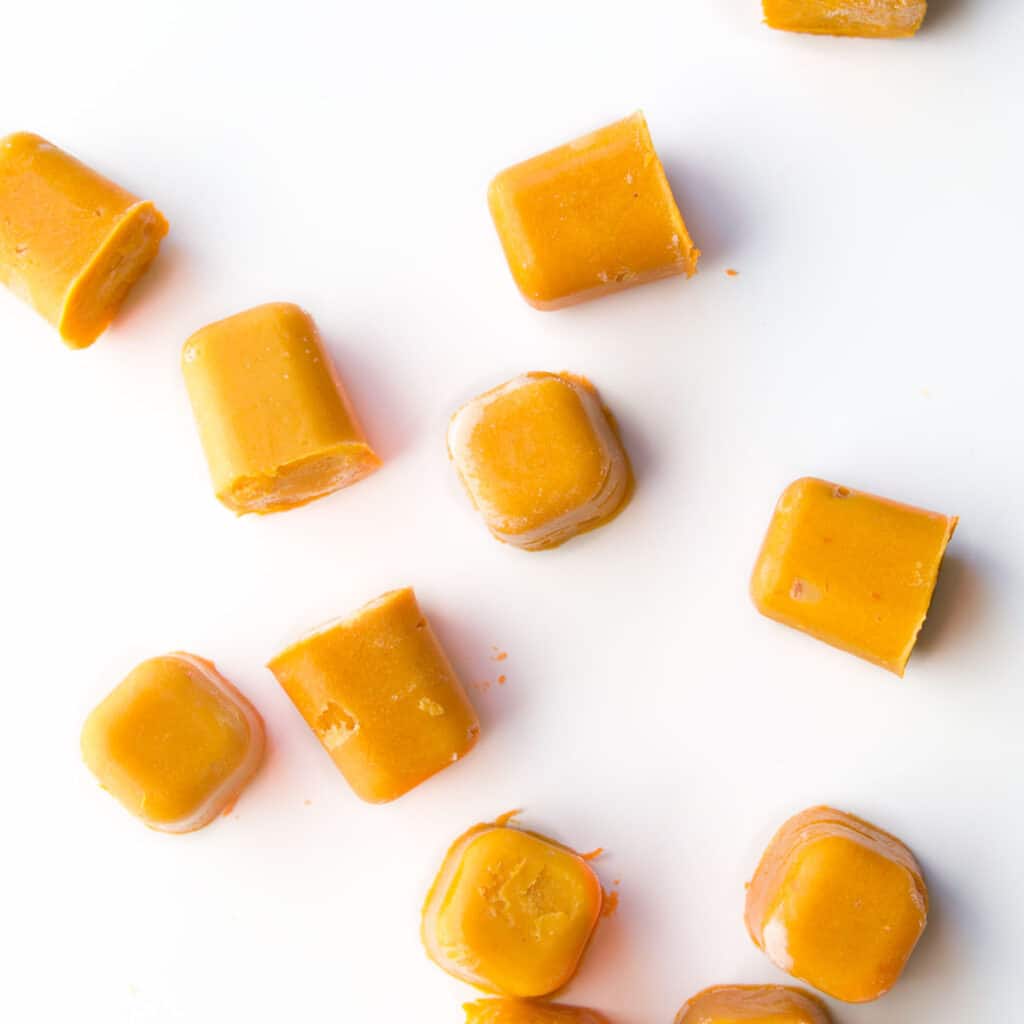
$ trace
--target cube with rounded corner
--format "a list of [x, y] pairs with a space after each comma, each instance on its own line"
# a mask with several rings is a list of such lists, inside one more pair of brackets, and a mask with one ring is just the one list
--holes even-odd
[[800, 989], [777, 985], [722, 985], [707, 988], [690, 999], [681, 1009], [675, 1020], [675, 1024], [831, 1024], [831, 1018], [824, 1004], [816, 997]]
[[537, 309], [555, 309], [668, 276], [695, 274], [700, 253], [692, 242], [652, 142], [644, 116], [637, 113], [503, 171], [490, 183], [489, 208], [514, 279], [524, 298]]
[[368, 444], [310, 315], [294, 304], [270, 302], [209, 325], [191, 336], [183, 348], [182, 369], [217, 498], [236, 514], [277, 512], [300, 506], [359, 481], [379, 467], [379, 459]]
[[113, 320], [126, 295], [154, 259], [169, 226], [152, 202], [141, 200], [37, 135], [23, 132], [0, 138], [0, 281], [56, 327], [63, 341], [74, 349], [91, 345]]
[[752, 575], [751, 595], [760, 613], [872, 662], [902, 677], [929, 607], [944, 554], [959, 519], [917, 508], [813, 478], [801, 478], [788, 487], [779, 499]]
[[453, 416], [448, 433], [448, 453], [470, 498], [493, 535], [501, 541], [532, 551], [554, 547], [578, 534], [606, 524], [625, 506], [632, 492], [631, 468], [613, 421], [592, 385], [586, 379], [567, 374], [532, 372], [516, 378], [470, 401]]
[[153, 829], [175, 833], [195, 831], [230, 809], [259, 766], [264, 750], [263, 720], [246, 698], [218, 672], [212, 663], [189, 653], [179, 652], [150, 659], [137, 666], [88, 716], [81, 734], [83, 759], [100, 782], [124, 807]]
[[489, 993], [525, 999], [546, 996], [565, 986], [575, 973], [599, 919], [603, 898], [602, 888], [591, 866], [575, 852], [545, 837], [500, 823], [476, 825], [451, 846], [423, 907], [422, 940], [431, 959], [450, 974]]
[[529, 1000], [496, 998], [478, 1000], [463, 1005], [466, 1016], [465, 1024], [610, 1024], [605, 1016], [593, 1010], [579, 1007]]
[[773, 28], [792, 32], [840, 36], [854, 36], [874, 38], [900, 38], [913, 36], [919, 30], [927, 12], [927, 0], [762, 0], [766, 23]]
[[778, 967], [832, 997], [858, 1004], [879, 998], [896, 983], [927, 923], [928, 892], [920, 869], [911, 851], [898, 839], [861, 819], [829, 807], [813, 807], [793, 817], [782, 826], [765, 851], [747, 891], [745, 921], [752, 939]]
[[269, 662], [269, 668], [357, 795], [370, 803], [393, 801], [471, 751], [479, 734], [478, 718], [448, 658], [419, 607], [411, 587], [383, 594], [347, 619], [331, 621], [284, 650]]

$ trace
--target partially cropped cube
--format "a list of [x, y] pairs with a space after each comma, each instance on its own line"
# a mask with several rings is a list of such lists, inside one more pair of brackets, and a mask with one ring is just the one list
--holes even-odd
[[524, 374], [474, 399], [453, 415], [448, 432], [448, 451], [467, 493], [495, 538], [530, 551], [554, 547], [578, 534], [605, 524], [622, 510], [632, 493], [632, 477], [629, 463], [613, 421], [590, 382], [569, 374], [535, 373]]
[[534, 998], [548, 995], [563, 987], [574, 975], [600, 917], [603, 895], [597, 876], [587, 862], [571, 850], [543, 836], [498, 823], [476, 826], [456, 841], [447, 854], [423, 909], [422, 936], [426, 950], [436, 964], [452, 975], [489, 993], [518, 998]]
[[478, 1000], [464, 1005], [466, 1016], [465, 1024], [609, 1024], [606, 1017], [595, 1011], [586, 1008], [528, 1000], [499, 998]]
[[899, 38], [913, 36], [919, 29], [927, 12], [927, 0], [762, 0], [766, 23], [772, 28], [801, 33], [878, 38]]
[[378, 468], [381, 463], [367, 442], [310, 315], [291, 303], [272, 303], [257, 307], [202, 328], [185, 343], [182, 359], [183, 372], [217, 499], [237, 514], [278, 512], [300, 506], [357, 482]]
[[37, 135], [17, 132], [0, 140], [0, 281], [56, 327], [62, 339], [73, 349], [91, 345], [114, 318], [131, 287], [149, 267], [169, 226], [152, 202], [141, 200]]
[[410, 588], [384, 594], [349, 618], [328, 623], [272, 658], [268, 666], [357, 795], [370, 803], [392, 801], [467, 754], [475, 744], [479, 733], [479, 721], [453, 668], [420, 608]]
[[803, 478], [790, 485], [779, 499], [752, 576], [751, 593], [759, 612], [902, 676], [928, 611], [944, 554], [958, 522], [957, 517], [926, 511], [817, 479]]
[[182, 833], [200, 828], [231, 807], [260, 764], [264, 748], [263, 721], [247, 699], [207, 661], [188, 653], [176, 653], [150, 659], [137, 666], [90, 714], [81, 733], [83, 759], [105, 789], [147, 825], [160, 831]]
[[831, 1019], [825, 1006], [819, 999], [797, 988], [775, 985], [722, 985], [706, 989], [691, 998], [681, 1009], [675, 1020], [675, 1024], [798, 1024], [830, 1024]]
[[525, 299], [537, 309], [555, 309], [668, 276], [695, 274], [700, 252], [694, 245], [678, 208], [642, 113], [638, 113], [500, 172], [490, 185], [488, 204], [513, 277]]
[[927, 923], [928, 893], [921, 871], [911, 851], [901, 841], [863, 820], [828, 807], [815, 807], [794, 816], [781, 827], [764, 854], [747, 891], [745, 921], [752, 939], [778, 967], [829, 995], [854, 1004], [874, 1000], [888, 991], [898, 979]]

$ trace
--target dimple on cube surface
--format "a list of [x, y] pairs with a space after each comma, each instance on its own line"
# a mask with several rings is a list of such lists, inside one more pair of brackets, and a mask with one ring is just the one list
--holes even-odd
[[674, 1024], [830, 1024], [830, 1017], [823, 1003], [815, 997], [799, 989], [777, 985], [720, 985], [703, 990], [690, 999], [681, 1009]]
[[593, 869], [577, 854], [543, 837], [514, 827], [480, 825], [459, 839], [450, 850], [424, 906], [422, 933], [425, 947], [436, 963], [454, 976], [492, 993], [523, 998], [548, 995], [564, 986], [574, 974], [598, 920], [604, 895]]

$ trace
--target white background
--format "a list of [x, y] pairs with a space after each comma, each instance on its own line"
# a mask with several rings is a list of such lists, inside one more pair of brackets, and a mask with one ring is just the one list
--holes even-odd
[[[919, 38], [895, 43], [788, 36], [763, 28], [756, 1], [255, 4], [9, 3], [4, 10], [0, 131], [34, 129], [160, 205], [173, 227], [156, 267], [131, 296], [116, 327], [86, 352], [64, 350], [53, 330], [5, 292], [0, 297], [4, 645], [2, 1019], [13, 1021], [457, 1023], [468, 990], [431, 965], [418, 944], [418, 908], [448, 843], [470, 824], [520, 806], [526, 823], [581, 849], [604, 846], [603, 881], [621, 880], [619, 913], [605, 921], [566, 999], [605, 1010], [617, 1024], [667, 1024], [685, 998], [710, 983], [786, 981], [751, 944], [742, 925], [743, 887], [774, 828], [805, 805], [830, 801], [899, 834], [922, 859], [935, 907], [926, 933], [897, 989], [873, 1006], [835, 1008], [837, 1022], [884, 1024], [1009, 1021], [1024, 998], [1021, 955], [1021, 622], [1024, 606], [1020, 273], [1024, 21], [1017, 0], [937, 0]], [[236, 520], [213, 499], [178, 368], [182, 341], [205, 323], [267, 300], [295, 300], [314, 313], [385, 468], [351, 489], [285, 515]], [[392, 806], [366, 806], [354, 797], [263, 665], [300, 631], [402, 584], [413, 584], [482, 714], [483, 739], [470, 757]], [[485, 208], [486, 182], [501, 168], [642, 107], [703, 259], [699, 273], [557, 313], [535, 313], [515, 293]], [[930, 619], [904, 681], [756, 616], [745, 587], [778, 491], [806, 473], [961, 516]], [[494, 542], [460, 491], [444, 452], [446, 419], [463, 400], [524, 370], [566, 368], [591, 376], [621, 423], [639, 483], [634, 501], [617, 521], [552, 553], [522, 553]], [[78, 733], [85, 714], [138, 660], [180, 647], [213, 659], [265, 714], [271, 745], [266, 764], [231, 816], [187, 838], [150, 833], [101, 791], [79, 760]]]

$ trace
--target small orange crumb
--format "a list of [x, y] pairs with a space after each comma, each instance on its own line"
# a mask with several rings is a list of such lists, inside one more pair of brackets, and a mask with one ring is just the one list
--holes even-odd
[[725, 270], [726, 275], [732, 277], [738, 276], [738, 271], [732, 268], [729, 268]]
[[622, 883], [620, 878], [616, 878], [614, 879], [613, 880], [613, 885], [618, 886]]
[[502, 661], [508, 658], [508, 654], [496, 646], [492, 646], [492, 650], [495, 652], [493, 656], [493, 660], [498, 661]]
[[503, 675], [498, 675], [497, 681], [499, 685], [503, 685], [506, 681], [507, 676]]
[[616, 892], [605, 892], [605, 896], [602, 907], [601, 914], [604, 917], [610, 917], [616, 913], [619, 905], [619, 894]]
[[604, 847], [598, 847], [591, 851], [590, 852], [578, 854], [584, 861], [590, 861], [599, 858], [604, 852]]

